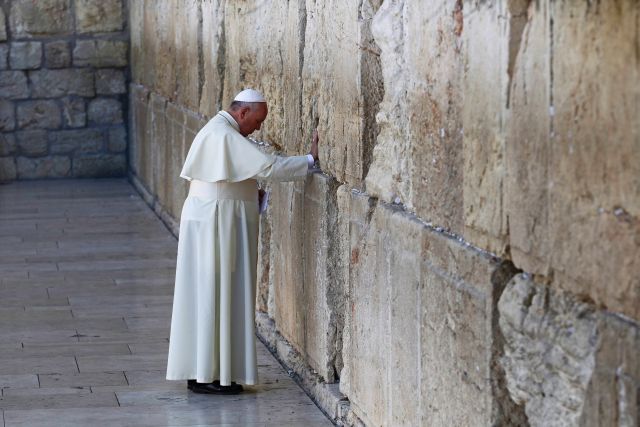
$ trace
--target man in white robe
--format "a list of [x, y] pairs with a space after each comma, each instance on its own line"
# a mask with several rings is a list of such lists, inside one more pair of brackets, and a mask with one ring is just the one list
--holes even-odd
[[181, 214], [175, 285], [167, 371], [167, 380], [188, 380], [188, 389], [200, 393], [233, 394], [243, 391], [241, 384], [257, 384], [254, 313], [255, 309], [258, 223], [258, 191], [256, 179], [284, 181], [304, 178], [318, 156], [317, 137], [315, 132], [310, 155], [283, 157], [265, 154], [245, 137], [260, 128], [268, 113], [267, 103], [259, 92], [248, 89], [238, 94], [228, 110], [219, 112], [197, 134], [190, 149], [180, 176], [190, 181], [190, 189]]

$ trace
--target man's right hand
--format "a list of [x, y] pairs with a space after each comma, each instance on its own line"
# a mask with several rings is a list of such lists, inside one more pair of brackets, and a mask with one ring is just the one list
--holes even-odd
[[317, 162], [318, 159], [318, 143], [319, 141], [318, 132], [316, 128], [313, 133], [313, 137], [311, 145], [310, 153]]

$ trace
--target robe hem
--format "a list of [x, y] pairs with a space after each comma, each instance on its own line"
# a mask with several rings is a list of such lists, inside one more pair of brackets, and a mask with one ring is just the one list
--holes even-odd
[[[166, 380], [171, 381], [185, 381], [194, 379], [198, 382], [203, 383], [210, 383], [219, 379], [214, 377], [207, 378], [201, 379], [203, 378], [197, 378], [197, 375], [189, 375], [185, 376], [180, 376], [180, 378], [166, 376]], [[248, 380], [236, 378], [232, 378], [231, 381], [242, 384], [247, 385], [256, 385], [258, 384], [256, 380]], [[231, 385], [229, 384], [220, 384], [223, 385]]]

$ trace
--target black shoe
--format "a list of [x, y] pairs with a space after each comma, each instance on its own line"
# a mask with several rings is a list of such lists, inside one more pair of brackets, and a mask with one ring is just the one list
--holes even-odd
[[196, 380], [188, 380], [188, 389], [195, 393], [210, 394], [224, 394], [229, 395], [238, 394], [243, 391], [243, 387], [240, 385], [233, 382], [228, 386], [221, 386], [218, 380], [211, 383], [197, 383]]

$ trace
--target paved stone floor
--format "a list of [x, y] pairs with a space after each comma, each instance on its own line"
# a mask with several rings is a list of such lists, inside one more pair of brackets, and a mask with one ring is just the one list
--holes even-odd
[[187, 391], [185, 383], [164, 381], [177, 242], [125, 180], [63, 180], [21, 182], [0, 186], [0, 386], [2, 390], [0, 401], [4, 426], [165, 426], [169, 425], [228, 426], [325, 426], [331, 424], [258, 341], [260, 386], [247, 387], [247, 392], [237, 396], [202, 396]]

